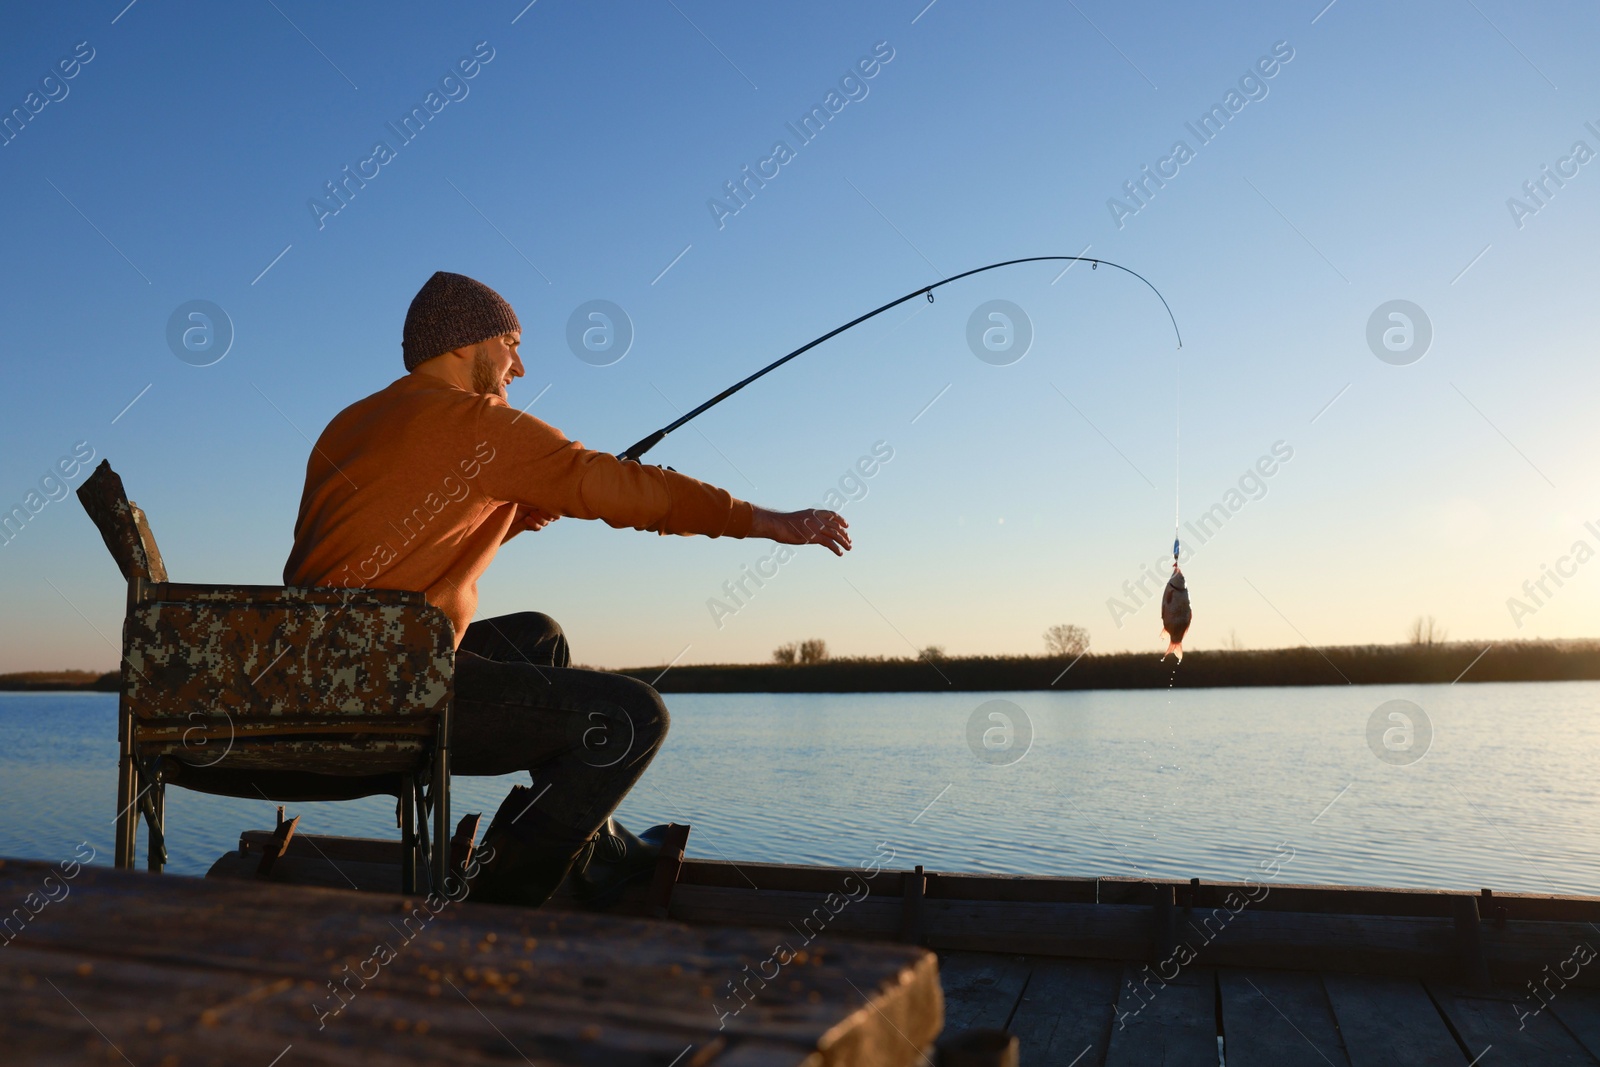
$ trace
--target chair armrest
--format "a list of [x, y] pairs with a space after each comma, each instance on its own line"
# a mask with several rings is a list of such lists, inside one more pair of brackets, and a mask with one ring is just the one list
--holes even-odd
[[144, 513], [128, 500], [121, 479], [103, 459], [94, 472], [77, 490], [78, 499], [99, 530], [125, 581], [143, 580], [166, 582], [167, 572]]

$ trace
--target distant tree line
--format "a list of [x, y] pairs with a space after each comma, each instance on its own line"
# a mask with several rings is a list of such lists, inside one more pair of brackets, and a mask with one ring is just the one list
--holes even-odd
[[806, 662], [794, 661], [769, 664], [679, 665], [663, 675], [659, 666], [618, 671], [654, 683], [662, 692], [849, 692], [1059, 690], [1343, 685], [1348, 684], [1414, 684], [1531, 681], [1600, 680], [1600, 640], [1511, 642], [1491, 646], [1439, 642], [1250, 650], [1197, 650], [1187, 654], [1180, 667], [1152, 652], [1083, 655], [1067, 671], [1060, 655], [997, 657], [929, 657], [926, 651], [907, 657], [836, 657]]
[[116, 672], [103, 673], [88, 671], [33, 671], [0, 674], [0, 691], [91, 691], [118, 692], [120, 687], [120, 675]]

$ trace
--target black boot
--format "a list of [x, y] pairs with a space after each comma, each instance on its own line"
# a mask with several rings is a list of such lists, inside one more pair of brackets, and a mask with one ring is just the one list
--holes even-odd
[[538, 907], [546, 902], [564, 880], [580, 855], [591, 848], [595, 837], [576, 837], [560, 831], [533, 809], [534, 794], [530, 788], [516, 785], [497, 811], [478, 851], [483, 858], [470, 890], [469, 901]]
[[587, 905], [604, 908], [614, 903], [626, 887], [651, 876], [661, 853], [665, 825], [654, 826], [635, 836], [612, 817], [608, 819], [590, 845], [586, 846], [572, 867], [571, 875], [575, 896]]

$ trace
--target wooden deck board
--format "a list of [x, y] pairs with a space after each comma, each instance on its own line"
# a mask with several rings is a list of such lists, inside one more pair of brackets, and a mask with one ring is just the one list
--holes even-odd
[[1323, 974], [1323, 983], [1352, 1067], [1399, 1067], [1404, 1064], [1419, 1067], [1459, 1067], [1468, 1061], [1422, 983], [1414, 979], [1383, 976]]
[[[1568, 988], [1557, 992], [1544, 1011], [1554, 1013], [1590, 1054], [1600, 1058], [1600, 993], [1593, 990]], [[1525, 989], [1517, 991], [1525, 996], [1514, 1007], [1514, 1012], [1534, 1012], [1539, 1004], [1531, 992]]]
[[[1479, 932], [1490, 973], [1508, 986], [1535, 979], [1593, 932], [1586, 922], [1600, 919], [1600, 898], [1515, 894], [1481, 895], [1362, 887], [1274, 885], [1266, 897], [1231, 883], [1200, 884], [928, 872], [919, 941], [936, 950], [1003, 953], [1123, 962], [1148, 960], [1154, 950], [1150, 909], [1153, 887], [1173, 885], [1186, 909], [1178, 930], [1208, 967], [1386, 974], [1422, 979], [1457, 980], [1460, 965], [1453, 911], [1468, 896], [1504, 915], [1504, 923], [1485, 922]], [[879, 869], [687, 860], [671, 901], [671, 917], [694, 924], [762, 926], [885, 940], [897, 939], [906, 917], [901, 897], [907, 872]], [[296, 834], [270, 875], [273, 882], [394, 891], [399, 877], [396, 841]], [[258, 855], [271, 833], [254, 831], [241, 835], [241, 852], [219, 860], [211, 873], [254, 878]], [[606, 909], [610, 914], [651, 915], [642, 883]], [[545, 910], [589, 910], [563, 887]], [[1576, 985], [1600, 986], [1600, 968], [1586, 968], [1571, 980]]]
[[1592, 1065], [1598, 1062], [1566, 1028], [1552, 1012], [1546, 1011], [1523, 1021], [1525, 1026], [1519, 1025], [1518, 1008], [1525, 1008], [1525, 1002], [1517, 991], [1508, 989], [1478, 995], [1440, 984], [1430, 983], [1428, 989], [1472, 1057], [1482, 1057], [1483, 1064], [1526, 1065], [1530, 1067], [1557, 1067], [1561, 1065]]
[[1106, 1060], [1106, 1067], [1142, 1067], [1149, 1064], [1160, 1064], [1164, 1067], [1214, 1067], [1218, 1062], [1216, 1019], [1216, 981], [1214, 972], [1204, 968], [1183, 969], [1173, 980], [1163, 983], [1151, 968], [1129, 965], [1124, 970]]
[[1315, 973], [1280, 971], [1223, 971], [1218, 972], [1226, 1062], [1231, 1067], [1276, 1067], [1283, 1064], [1327, 1064], [1331, 1067], [1348, 1067], [1349, 1060], [1321, 980]]
[[940, 975], [944, 998], [946, 1027], [951, 1033], [966, 1029], [1005, 1029], [1018, 1005], [1032, 969], [1032, 962], [1021, 956], [965, 952], [940, 954]]
[[1019, 1038], [1021, 1063], [1033, 1067], [1100, 1067], [1107, 1053], [1122, 967], [1112, 964], [1046, 958], [1034, 960], [1031, 975], [1011, 1022], [1010, 1031]]
[[[8, 1007], [0, 1021], [0, 1049], [26, 1063], [106, 1061], [141, 1063], [267, 1063], [292, 1043], [294, 1063], [606, 1065], [634, 1067], [701, 1064], [910, 1066], [939, 1031], [940, 1001], [935, 957], [917, 948], [836, 941], [772, 971], [772, 933], [437, 901], [433, 912], [420, 899], [301, 887], [185, 878], [86, 867], [77, 872], [64, 899], [40, 906], [0, 954], [0, 992]], [[36, 900], [53, 868], [41, 863], [0, 860], [0, 901]], [[729, 982], [741, 982], [751, 1002], [734, 999]]]

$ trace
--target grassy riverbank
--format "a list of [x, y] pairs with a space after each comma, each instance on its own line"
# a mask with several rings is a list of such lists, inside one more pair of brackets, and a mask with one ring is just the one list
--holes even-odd
[[1275, 686], [1402, 684], [1505, 681], [1600, 680], [1600, 641], [1514, 642], [1491, 646], [1467, 643], [1188, 652], [1179, 667], [1151, 652], [1085, 656], [1068, 669], [1069, 660], [1044, 657], [986, 657], [935, 659], [845, 658], [807, 665], [749, 664], [691, 666], [634, 668], [618, 672], [651, 682], [662, 692], [844, 692], [1061, 690]]
[[0, 691], [101, 691], [118, 692], [119, 678], [116, 672], [102, 673], [89, 671], [64, 670], [60, 671], [38, 671], [0, 674]]
[[[1192, 651], [1176, 666], [1152, 653], [1087, 654], [1076, 661], [1040, 656], [945, 658], [839, 658], [811, 664], [740, 664], [637, 667], [616, 671], [654, 684], [661, 692], [859, 692], [1060, 690], [1334, 685], [1409, 684], [1600, 680], [1600, 640], [1509, 642], [1488, 647], [1470, 643]], [[35, 671], [0, 675], [0, 691], [118, 691], [118, 674], [83, 671]]]

